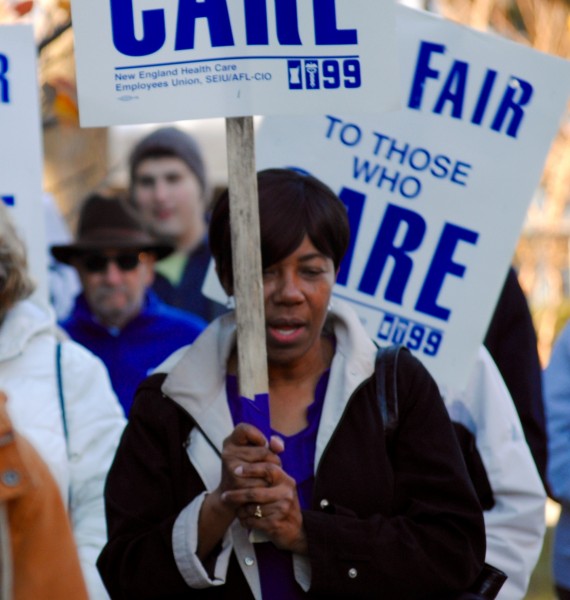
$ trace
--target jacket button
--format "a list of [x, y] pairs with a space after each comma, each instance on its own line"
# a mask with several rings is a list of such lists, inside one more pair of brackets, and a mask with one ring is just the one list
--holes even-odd
[[1, 473], [0, 479], [4, 485], [10, 487], [14, 487], [18, 485], [21, 481], [21, 477], [18, 471], [12, 470], [8, 470]]
[[1, 435], [0, 436], [0, 447], [6, 446], [14, 441], [14, 435], [13, 431], [8, 431]]
[[322, 499], [320, 502], [320, 507], [323, 511], [324, 510], [329, 507], [330, 504], [328, 500], [326, 499]]
[[349, 578], [354, 579], [358, 576], [358, 572], [357, 569], [353, 568], [351, 568], [348, 570], [348, 574]]
[[255, 564], [255, 560], [252, 557], [248, 556], [244, 558], [244, 562], [246, 566], [250, 567], [254, 565]]

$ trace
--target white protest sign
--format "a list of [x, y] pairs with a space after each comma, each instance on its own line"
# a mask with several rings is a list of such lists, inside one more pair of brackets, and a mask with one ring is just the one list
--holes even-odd
[[354, 112], [377, 112], [399, 106], [394, 25], [394, 0], [322, 0], [315, 2], [252, 0], [111, 0], [104, 2], [73, 0], [72, 7], [81, 124], [86, 127], [216, 117], [288, 114], [319, 114], [323, 109], [338, 110], [350, 105]]
[[2, 134], [0, 145], [0, 197], [8, 207], [27, 248], [30, 273], [37, 285], [35, 299], [46, 303], [48, 296], [47, 275], [48, 258], [46, 249], [44, 216], [42, 202], [42, 147], [36, 58], [37, 52], [32, 25], [0, 25], [0, 130]]
[[339, 274], [335, 295], [352, 302], [371, 336], [382, 344], [403, 343], [410, 347], [442, 384], [463, 385], [487, 327], [511, 259], [532, 196], [538, 184], [549, 145], [556, 132], [570, 92], [570, 63], [502, 39], [480, 33], [419, 11], [397, 7], [399, 53], [401, 61], [403, 111], [370, 117], [332, 113], [321, 117], [264, 118], [258, 133], [258, 167], [292, 167], [306, 170], [326, 182], [346, 203], [353, 236], [350, 249]]

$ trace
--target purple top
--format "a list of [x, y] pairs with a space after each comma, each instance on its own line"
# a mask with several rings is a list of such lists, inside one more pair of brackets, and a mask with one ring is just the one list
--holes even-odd
[[[316, 387], [314, 400], [307, 410], [308, 426], [294, 435], [286, 436], [270, 428], [268, 395], [257, 396], [255, 402], [239, 396], [237, 378], [229, 374], [226, 379], [226, 387], [228, 402], [234, 423], [247, 422], [256, 426], [266, 435], [277, 435], [284, 440], [285, 450], [280, 455], [284, 470], [295, 479], [301, 509], [307, 509], [311, 506], [314, 477], [314, 460], [316, 441], [329, 375], [329, 369], [321, 375]], [[305, 593], [295, 580], [293, 570], [292, 553], [277, 548], [270, 542], [255, 544], [261, 583], [262, 597], [274, 600], [293, 600], [305, 597]]]

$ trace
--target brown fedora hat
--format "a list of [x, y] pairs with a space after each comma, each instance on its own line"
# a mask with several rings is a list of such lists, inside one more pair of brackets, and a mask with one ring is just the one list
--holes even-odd
[[60, 262], [70, 264], [74, 257], [82, 254], [109, 249], [129, 249], [153, 253], [158, 260], [165, 257], [173, 252], [174, 245], [157, 241], [145, 228], [136, 214], [129, 207], [123, 198], [116, 196], [106, 196], [99, 194], [93, 194], [88, 196], [82, 206], [79, 218], [76, 238], [74, 242], [66, 245], [55, 245], [50, 248], [51, 254]]

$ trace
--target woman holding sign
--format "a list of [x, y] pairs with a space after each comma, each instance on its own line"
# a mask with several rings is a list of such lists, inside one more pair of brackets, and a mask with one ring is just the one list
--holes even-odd
[[[484, 564], [485, 540], [483, 518], [436, 384], [420, 362], [407, 352], [400, 352], [395, 372], [398, 389], [399, 414], [397, 430], [388, 444], [378, 401], [375, 371], [377, 349], [352, 311], [338, 300], [331, 304], [332, 288], [350, 238], [346, 209], [332, 191], [313, 177], [275, 168], [258, 174], [269, 391], [269, 402], [260, 397], [253, 402], [240, 397], [234, 315], [220, 316], [191, 346], [178, 352], [139, 387], [129, 422], [108, 478], [106, 493], [109, 541], [97, 563], [112, 598], [284, 598], [440, 598], [468, 587]], [[210, 227], [210, 242], [220, 280], [228, 295], [233, 289], [228, 199], [225, 192], [214, 209]]]

